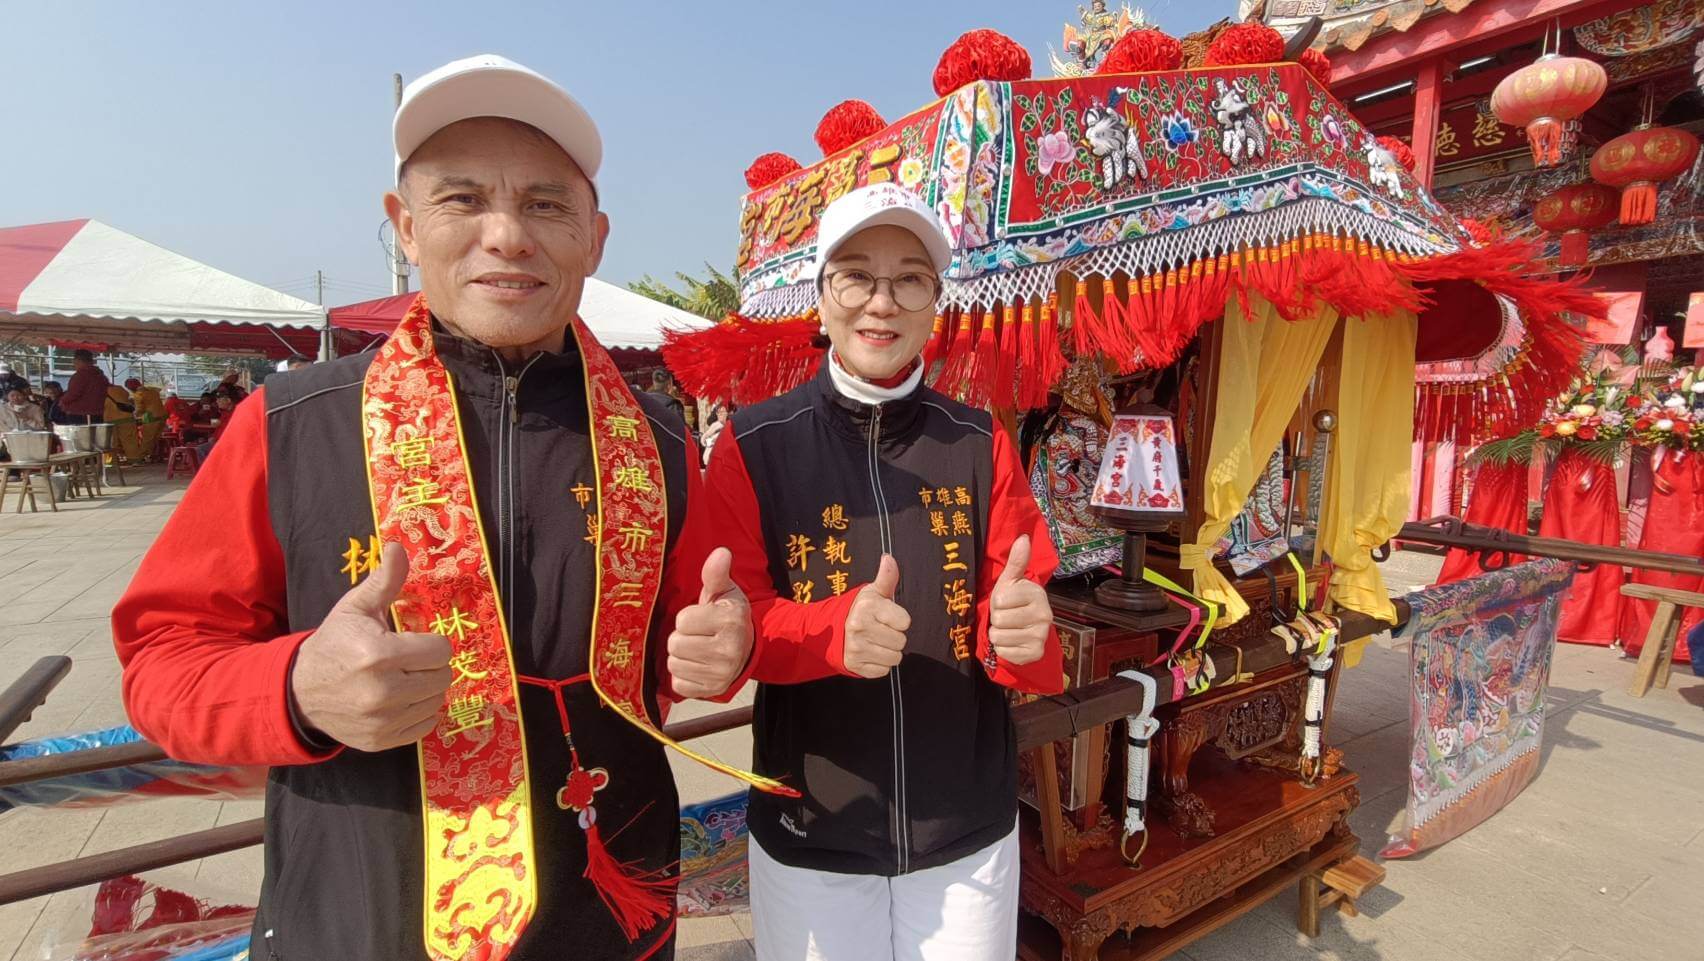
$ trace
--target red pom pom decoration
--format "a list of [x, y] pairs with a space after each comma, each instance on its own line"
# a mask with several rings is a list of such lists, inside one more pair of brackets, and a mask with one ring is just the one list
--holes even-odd
[[1329, 57], [1321, 51], [1310, 48], [1302, 52], [1298, 61], [1312, 76], [1322, 84], [1329, 86], [1331, 77], [1332, 67]]
[[1097, 70], [1097, 74], [1117, 74], [1176, 70], [1182, 66], [1183, 50], [1179, 41], [1157, 29], [1144, 28], [1129, 31], [1114, 44]]
[[888, 124], [870, 104], [862, 100], [852, 99], [837, 104], [827, 112], [817, 126], [814, 137], [825, 157], [833, 154], [884, 129]]
[[1391, 153], [1402, 167], [1411, 173], [1415, 170], [1416, 159], [1412, 150], [1408, 144], [1394, 136], [1385, 135], [1376, 138], [1378, 144]]
[[1030, 79], [1032, 72], [1031, 58], [1027, 50], [1008, 36], [991, 29], [976, 29], [963, 34], [944, 51], [933, 73], [933, 87], [938, 96], [944, 96], [961, 87], [979, 80], [1000, 81], [1018, 81]]
[[757, 190], [767, 186], [800, 169], [802, 165], [788, 154], [777, 152], [770, 152], [760, 156], [745, 170], [745, 179], [750, 189]]
[[1210, 44], [1206, 56], [1205, 65], [1211, 67], [1235, 66], [1278, 62], [1282, 59], [1285, 43], [1278, 31], [1262, 23], [1251, 21], [1234, 25], [1221, 32]]

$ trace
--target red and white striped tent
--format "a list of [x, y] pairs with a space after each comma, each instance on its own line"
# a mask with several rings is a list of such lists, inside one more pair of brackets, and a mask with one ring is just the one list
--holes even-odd
[[295, 354], [317, 356], [326, 320], [323, 308], [180, 255], [98, 221], [84, 219], [0, 229], [0, 340], [102, 350], [263, 354], [276, 359]]

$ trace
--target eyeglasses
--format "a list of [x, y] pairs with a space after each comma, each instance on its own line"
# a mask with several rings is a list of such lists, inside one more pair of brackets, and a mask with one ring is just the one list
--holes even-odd
[[827, 274], [826, 285], [835, 302], [844, 309], [855, 310], [862, 308], [873, 298], [880, 283], [888, 282], [891, 297], [900, 308], [907, 311], [920, 311], [933, 306], [939, 294], [940, 286], [938, 278], [930, 273], [919, 271], [906, 272], [892, 277], [876, 277], [862, 269], [846, 269]]

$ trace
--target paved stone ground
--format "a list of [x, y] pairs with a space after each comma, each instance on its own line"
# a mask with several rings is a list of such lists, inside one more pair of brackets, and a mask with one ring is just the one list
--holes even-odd
[[[1192, 961], [1285, 961], [1317, 958], [1371, 961], [1675, 961], [1704, 958], [1704, 914], [1697, 909], [1704, 876], [1704, 682], [1679, 669], [1669, 687], [1639, 700], [1624, 694], [1633, 665], [1604, 650], [1564, 646], [1556, 654], [1542, 776], [1505, 811], [1464, 837], [1418, 857], [1387, 863], [1388, 882], [1365, 898], [1359, 919], [1328, 915], [1320, 938], [1309, 943], [1294, 932], [1295, 894], [1280, 897], [1178, 955]], [[124, 722], [106, 615], [181, 494], [182, 482], [166, 482], [158, 470], [132, 472], [132, 484], [99, 501], [73, 502], [58, 514], [0, 513], [0, 685], [43, 655], [69, 653], [76, 667], [17, 738], [85, 730]], [[1375, 852], [1403, 807], [1407, 720], [1405, 646], [1382, 637], [1370, 648], [1362, 666], [1344, 675], [1331, 737], [1362, 777], [1363, 802], [1353, 821], [1368, 853]], [[154, 801], [102, 810], [16, 810], [0, 814], [0, 871], [8, 872], [259, 816], [259, 802]], [[0, 908], [0, 961], [39, 961], [47, 944], [76, 938], [89, 922], [90, 892], [81, 890]], [[259, 885], [259, 852], [256, 848], [162, 870], [150, 877], [247, 904]], [[752, 958], [749, 917], [739, 916], [682, 923], [682, 961], [729, 961]], [[1394, 591], [1427, 582], [1437, 566], [1434, 557], [1399, 553], [1384, 569]], [[683, 798], [694, 801], [727, 793], [730, 782], [688, 763], [675, 765]], [[749, 735], [737, 730], [703, 740], [698, 746], [731, 763], [749, 763]]]

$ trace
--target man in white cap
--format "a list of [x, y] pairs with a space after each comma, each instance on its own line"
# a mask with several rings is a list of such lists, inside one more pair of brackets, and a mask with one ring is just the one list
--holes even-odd
[[384, 200], [402, 247], [421, 271], [422, 295], [382, 349], [273, 376], [237, 413], [112, 615], [128, 708], [136, 727], [179, 759], [221, 764], [269, 765], [265, 871], [250, 954], [257, 959], [404, 959], [669, 958], [672, 954], [679, 841], [677, 798], [662, 746], [660, 698], [721, 696], [750, 657], [750, 610], [728, 577], [730, 555], [707, 544], [694, 447], [679, 417], [630, 389], [576, 314], [585, 280], [598, 267], [609, 227], [595, 188], [603, 148], [595, 124], [576, 101], [545, 77], [494, 55], [451, 62], [410, 84], [394, 122], [397, 187]]
[[1053, 694], [1062, 688], [1062, 658], [1045, 590], [1057, 560], [1011, 438], [989, 416], [924, 387], [921, 354], [930, 335], [950, 248], [934, 213], [906, 190], [888, 182], [851, 191], [825, 208], [817, 228], [819, 310], [832, 348], [816, 379], [776, 399], [737, 412], [714, 447], [706, 482], [724, 543], [733, 548], [735, 581], [750, 599], [758, 640], [751, 673], [759, 682], [754, 719], [754, 768], [802, 790], [798, 799], [752, 794], [748, 816], [754, 937], [759, 961], [1009, 961], [1015, 954], [1018, 886], [1016, 744], [1006, 689]]

